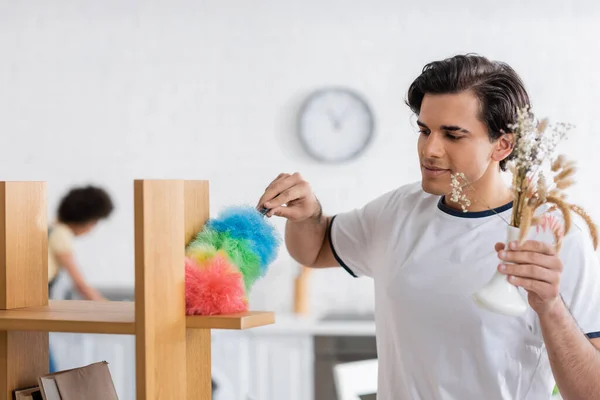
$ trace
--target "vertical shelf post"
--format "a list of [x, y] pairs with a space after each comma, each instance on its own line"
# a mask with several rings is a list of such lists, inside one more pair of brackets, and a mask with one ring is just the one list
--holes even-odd
[[[212, 396], [211, 379], [212, 374], [211, 361], [211, 329], [188, 329], [186, 342], [187, 356], [187, 400], [211, 400]], [[209, 181], [185, 181], [185, 235], [184, 246], [188, 244], [206, 223], [210, 216]]]
[[136, 383], [137, 399], [185, 399], [187, 395], [186, 386], [186, 329], [184, 255], [182, 244], [184, 240], [184, 184], [182, 180], [135, 180], [134, 185], [135, 225], [135, 323], [136, 345]]
[[[0, 182], [0, 309], [5, 310], [27, 307], [48, 305], [48, 258], [46, 192], [46, 182]], [[49, 368], [48, 353], [48, 332], [0, 331], [0, 400], [12, 400], [12, 391], [16, 389], [36, 385], [38, 376], [46, 374]]]

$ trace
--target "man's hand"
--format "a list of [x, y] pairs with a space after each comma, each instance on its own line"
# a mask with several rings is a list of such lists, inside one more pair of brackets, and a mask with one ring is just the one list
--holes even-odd
[[282, 173], [273, 181], [269, 185], [260, 199], [257, 206], [258, 209], [264, 208], [270, 210], [265, 214], [269, 217], [275, 215], [283, 217], [294, 222], [300, 222], [312, 218], [320, 219], [322, 211], [320, 204], [315, 196], [309, 183], [305, 181], [299, 173], [290, 174]]
[[498, 253], [499, 260], [505, 261], [498, 266], [499, 271], [508, 275], [510, 283], [524, 288], [528, 293], [528, 301], [532, 308], [540, 315], [551, 311], [562, 302], [559, 291], [561, 274], [563, 269], [563, 263], [556, 253], [554, 246], [540, 241], [526, 241], [520, 246], [515, 242], [511, 242], [507, 249], [503, 243], [497, 243], [495, 249]]
[[262, 212], [268, 217], [275, 215], [286, 218], [285, 241], [288, 252], [292, 258], [302, 265], [312, 267], [327, 267], [340, 266], [334, 255], [329, 242], [327, 233], [331, 219], [324, 215], [320, 204], [312, 190], [310, 184], [304, 180], [299, 173], [290, 174], [282, 173], [274, 180], [268, 186], [258, 202], [257, 207]]

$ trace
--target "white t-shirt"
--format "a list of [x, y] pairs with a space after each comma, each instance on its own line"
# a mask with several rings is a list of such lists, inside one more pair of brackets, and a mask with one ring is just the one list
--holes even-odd
[[[466, 213], [446, 207], [439, 197], [425, 193], [418, 182], [390, 191], [359, 209], [339, 214], [333, 218], [330, 233], [332, 251], [343, 267], [354, 276], [367, 276], [375, 279], [375, 311], [379, 367], [378, 400], [522, 400], [550, 399], [554, 382], [537, 315], [530, 307], [523, 316], [510, 317], [484, 310], [474, 303], [472, 295], [489, 281], [500, 262], [494, 249], [495, 242], [506, 242], [507, 226], [512, 210], [510, 204], [492, 211]], [[564, 267], [561, 282], [561, 294], [582, 331], [590, 337], [600, 337], [600, 266], [586, 226], [573, 217], [574, 224], [564, 240], [560, 254]], [[538, 240], [552, 241], [551, 233], [536, 233], [535, 227], [529, 236]]]

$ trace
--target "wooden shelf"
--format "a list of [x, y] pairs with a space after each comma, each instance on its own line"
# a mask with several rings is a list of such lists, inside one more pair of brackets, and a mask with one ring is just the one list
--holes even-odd
[[134, 302], [89, 301], [67, 300], [53, 300], [46, 306], [30, 307], [7, 310], [0, 310], [0, 330], [5, 331], [11, 330], [57, 332], [88, 333], [123, 334], [135, 334]]
[[273, 324], [275, 321], [274, 312], [269, 312], [251, 311], [246, 313], [212, 316], [186, 316], [186, 325], [188, 329], [222, 329], [241, 330], [253, 328], [261, 326]]
[[171, 398], [186, 400], [210, 400], [212, 396], [211, 329], [242, 330], [275, 323], [273, 312], [253, 312], [214, 316], [185, 316], [185, 246], [205, 225], [209, 218], [209, 182], [204, 180], [154, 179], [137, 179], [133, 184], [134, 216], [135, 302], [106, 302], [71, 300], [48, 301], [48, 226], [45, 182], [0, 182], [0, 362], [0, 400], [11, 400], [13, 390], [37, 385], [38, 379], [49, 371], [49, 332], [60, 332], [134, 335], [135, 339], [136, 391], [137, 399]]
[[[107, 301], [52, 300], [48, 306], [30, 307], [8, 310], [0, 310], [0, 331], [8, 331], [12, 330], [29, 331], [114, 334], [135, 334], [135, 310], [133, 302]], [[223, 329], [242, 330], [275, 323], [273, 312], [249, 312], [245, 313], [214, 316], [186, 316], [186, 325], [188, 329]]]

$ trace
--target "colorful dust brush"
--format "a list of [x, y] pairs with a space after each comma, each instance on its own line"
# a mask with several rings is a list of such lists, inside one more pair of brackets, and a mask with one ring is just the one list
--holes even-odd
[[214, 257], [200, 266], [191, 259], [186, 257], [186, 308], [188, 314], [213, 315], [242, 312], [247, 310], [247, 300], [241, 274], [227, 259], [225, 254], [218, 252]]
[[186, 247], [186, 310], [188, 315], [219, 315], [247, 311], [248, 307], [248, 296], [255, 282], [266, 274], [269, 266], [276, 258], [281, 239], [275, 227], [269, 223], [262, 213], [249, 206], [234, 206], [223, 210], [218, 217], [208, 221], [203, 228]]
[[207, 223], [208, 227], [213, 229], [218, 232], [227, 232], [231, 238], [245, 240], [254, 254], [259, 256], [261, 269], [264, 273], [268, 265], [274, 261], [278, 244], [278, 239], [275, 235], [274, 227], [267, 223], [263, 215], [251, 207], [236, 207], [225, 210], [220, 214], [218, 219], [212, 220]]

